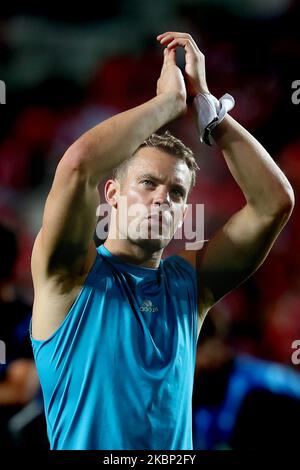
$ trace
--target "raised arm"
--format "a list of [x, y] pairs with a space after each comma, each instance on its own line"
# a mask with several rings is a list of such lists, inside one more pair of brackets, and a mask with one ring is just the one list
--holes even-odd
[[[212, 134], [213, 138], [221, 150], [231, 173], [244, 195], [246, 202], [245, 206], [231, 217], [228, 221], [213, 237], [204, 250], [190, 253], [184, 251], [179, 253], [195, 266], [198, 271], [200, 299], [200, 314], [205, 314], [217, 301], [252, 274], [263, 262], [280, 232], [286, 223], [292, 211], [294, 203], [294, 194], [291, 186], [286, 177], [268, 153], [256, 139], [231, 117], [227, 115], [220, 124], [216, 126]], [[170, 48], [183, 47], [185, 51], [186, 61], [185, 76], [188, 93], [192, 99], [199, 93], [209, 93], [205, 76], [205, 60], [191, 36], [185, 33], [166, 32], [158, 37], [159, 41]]]
[[[58, 165], [53, 184], [45, 205], [42, 226], [35, 242], [32, 257], [32, 269], [35, 291], [35, 305], [39, 305], [33, 312], [41, 312], [50, 290], [59, 285], [60, 292], [64, 295], [69, 295], [75, 285], [81, 284], [95, 259], [96, 253], [93, 238], [96, 221], [96, 209], [99, 202], [98, 181], [134, 152], [149, 135], [181, 114], [186, 110], [186, 94], [184, 80], [180, 69], [176, 66], [173, 53], [166, 50], [160, 77], [157, 84], [157, 96], [143, 104], [106, 120], [81, 136], [65, 153]], [[45, 285], [49, 286], [49, 280], [52, 288], [48, 288], [45, 296]], [[45, 325], [49, 320], [44, 318], [41, 324]], [[35, 319], [33, 326], [36, 332], [37, 321]]]
[[245, 206], [231, 217], [225, 225], [214, 235], [201, 256], [201, 263], [199, 263], [199, 280], [204, 282], [207, 297], [204, 302], [209, 307], [252, 274], [263, 262], [276, 239], [286, 223], [292, 211], [294, 203], [294, 195], [290, 183], [263, 146], [230, 116], [226, 116], [213, 133], [213, 138], [221, 149], [229, 169], [242, 191], [246, 200]]

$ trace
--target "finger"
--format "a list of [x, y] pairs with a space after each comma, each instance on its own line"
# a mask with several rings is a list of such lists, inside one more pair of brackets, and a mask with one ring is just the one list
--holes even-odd
[[168, 52], [169, 52], [167, 47], [165, 47], [163, 53], [164, 51], [164, 63], [167, 63], [169, 57]]
[[168, 49], [166, 48], [164, 48], [163, 55], [164, 53], [163, 62], [162, 69], [166, 66], [169, 58], [168, 55]]
[[174, 37], [174, 36], [170, 34], [169, 34], [162, 36], [159, 40], [159, 41], [161, 44], [165, 44], [169, 41], [175, 38]]
[[167, 48], [165, 48], [164, 51], [164, 58], [163, 67], [169, 65], [170, 62], [175, 62], [175, 57], [176, 57], [175, 53], [175, 49], [171, 50], [170, 50]]
[[172, 40], [176, 38], [182, 37], [180, 38], [185, 38], [185, 35], [183, 33], [171, 34], [173, 33], [169, 33], [160, 38], [160, 40], [159, 40], [161, 44], [165, 44], [165, 45]]
[[199, 50], [197, 45], [196, 43], [190, 34], [186, 33], [174, 32], [167, 32], [162, 34], [157, 37], [160, 43], [165, 45], [172, 40], [176, 39], [177, 38], [184, 38], [188, 40], [192, 44], [196, 51]]
[[180, 46], [181, 47], [185, 47], [187, 45], [187, 41], [186, 40], [177, 38], [178, 39], [174, 39], [169, 42], [166, 48], [169, 50], [172, 50], [172, 48]]
[[181, 32], [167, 31], [157, 36], [158, 39], [160, 39], [166, 36], [167, 35], [177, 36], [180, 35], [187, 37], [189, 37], [189, 34], [187, 33]]
[[168, 63], [172, 63], [172, 64], [176, 65], [176, 48], [174, 48], [170, 50], [168, 48], [164, 49], [167, 51], [166, 55], [168, 58]]
[[160, 34], [157, 36], [158, 41], [159, 40], [164, 36], [167, 34], [171, 33], [169, 32], [165, 32]]
[[193, 45], [189, 40], [182, 38], [177, 38], [170, 42], [167, 46], [168, 49], [171, 50], [179, 46], [179, 47], [183, 47], [187, 53], [188, 52], [199, 53], [200, 51], [195, 49]]

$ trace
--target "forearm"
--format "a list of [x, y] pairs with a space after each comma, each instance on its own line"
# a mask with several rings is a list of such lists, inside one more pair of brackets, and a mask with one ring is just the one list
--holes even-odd
[[289, 182], [283, 173], [268, 153], [258, 141], [228, 114], [224, 119], [214, 130], [212, 135], [215, 141], [222, 151], [227, 164], [231, 173], [242, 190], [247, 202], [260, 214], [272, 217], [284, 213], [290, 213], [294, 202], [294, 197], [292, 188]]
[[161, 94], [141, 105], [119, 114], [101, 123], [84, 134], [70, 147], [67, 153], [70, 158], [73, 158], [79, 166], [87, 170], [96, 180], [104, 176], [110, 172], [137, 149], [142, 142], [161, 127], [177, 117], [180, 113], [182, 106], [182, 100], [174, 94]]

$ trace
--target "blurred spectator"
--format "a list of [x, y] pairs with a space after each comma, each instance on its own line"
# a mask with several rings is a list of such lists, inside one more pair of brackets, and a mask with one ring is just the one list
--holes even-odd
[[19, 411], [35, 397], [36, 397], [39, 390], [39, 383], [32, 355], [32, 351], [28, 334], [29, 325], [31, 314], [31, 308], [17, 297], [12, 280], [13, 278], [13, 270], [17, 254], [17, 242], [15, 234], [10, 230], [2, 225], [0, 225], [0, 256], [1, 260], [0, 275], [0, 339], [4, 342], [6, 349], [6, 357], [5, 364], [0, 364], [0, 445], [4, 448], [10, 447], [12, 444], [10, 440], [8, 429], [8, 420]]
[[269, 306], [264, 325], [263, 336], [264, 353], [268, 357], [279, 362], [289, 365], [292, 365], [291, 357], [293, 352], [292, 345], [295, 340], [300, 340], [300, 270], [298, 273], [294, 273], [293, 283], [291, 283], [291, 289], [280, 297], [273, 305]]
[[223, 321], [219, 322], [212, 315], [205, 320], [199, 348], [198, 347], [193, 400], [194, 448], [206, 450], [221, 449], [256, 449], [291, 447], [296, 446], [298, 442], [298, 424], [300, 417], [300, 374], [287, 367], [271, 362], [264, 361], [244, 354], [235, 354], [227, 340], [228, 333]]

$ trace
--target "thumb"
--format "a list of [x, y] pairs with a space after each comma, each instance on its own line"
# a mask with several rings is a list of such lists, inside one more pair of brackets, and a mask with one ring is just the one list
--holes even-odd
[[165, 65], [171, 63], [175, 65], [176, 65], [176, 54], [175, 49], [168, 49], [167, 46], [164, 50], [164, 60], [163, 65]]
[[163, 67], [167, 65], [166, 64], [168, 63], [168, 49], [166, 48], [164, 48], [163, 53], [164, 54], [163, 61]]
[[171, 65], [176, 65], [176, 48], [168, 49], [167, 47], [167, 54], [166, 54], [168, 57], [169, 62], [173, 64]]

